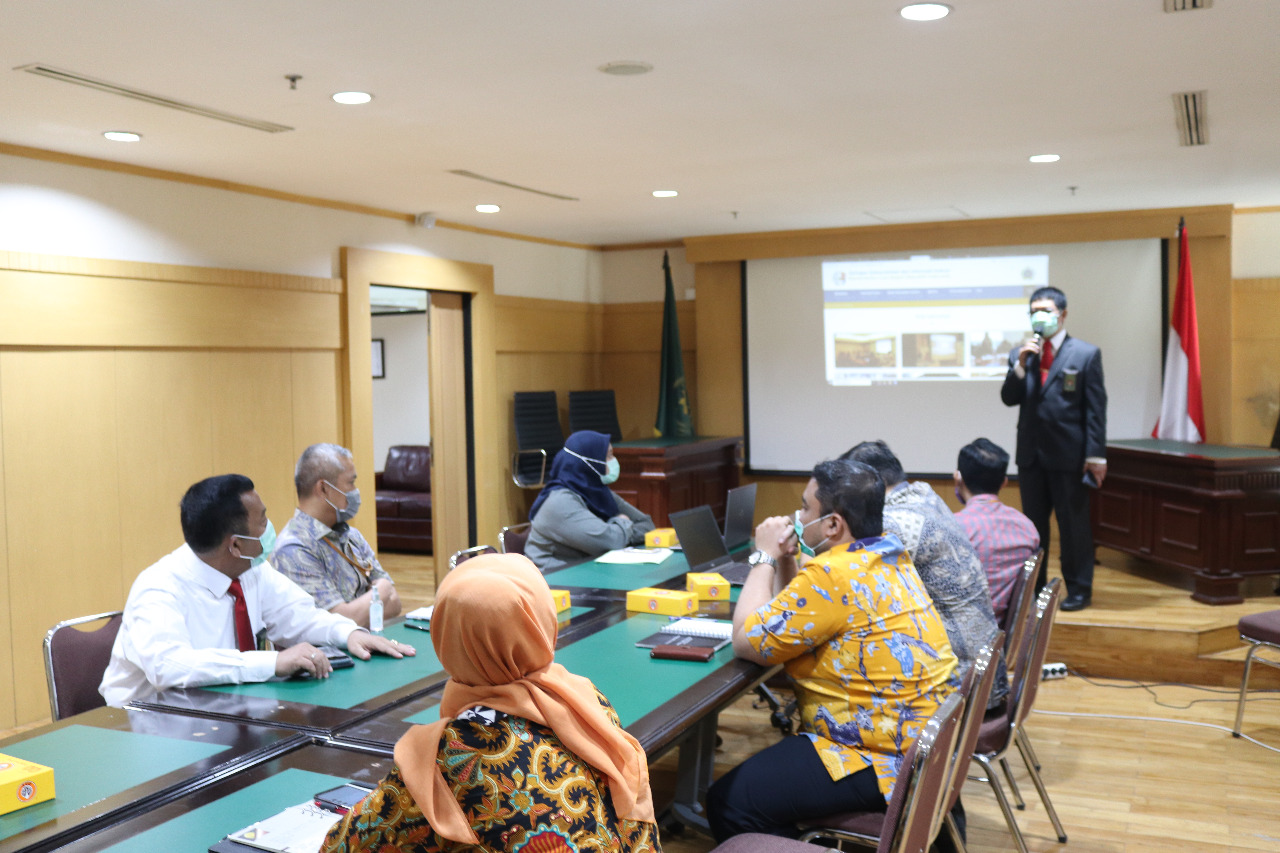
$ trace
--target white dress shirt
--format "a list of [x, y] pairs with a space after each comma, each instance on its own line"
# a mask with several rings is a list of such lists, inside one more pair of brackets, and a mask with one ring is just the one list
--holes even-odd
[[[228, 590], [232, 579], [203, 561], [185, 544], [142, 572], [133, 584], [124, 611], [123, 621], [100, 690], [109, 706], [121, 707], [130, 700], [164, 689], [263, 681], [275, 675], [277, 652], [258, 651], [238, 652], [234, 619], [234, 600]], [[240, 576], [254, 635], [265, 627], [267, 636], [282, 649], [301, 642], [342, 647], [358, 625], [348, 618], [316, 608], [309, 594], [264, 562]]]

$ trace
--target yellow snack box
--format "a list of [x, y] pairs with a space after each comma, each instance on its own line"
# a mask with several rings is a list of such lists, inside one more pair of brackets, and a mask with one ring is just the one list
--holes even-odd
[[627, 592], [626, 603], [626, 610], [677, 616], [681, 616], [695, 612], [698, 608], [698, 596], [693, 592], [652, 588], [642, 588]]
[[678, 544], [678, 538], [674, 528], [657, 528], [645, 534], [645, 545], [650, 548], [667, 547], [672, 547]]
[[566, 590], [551, 589], [550, 591], [556, 606], [556, 612], [562, 612], [571, 608], [571, 599], [570, 592]]
[[6, 814], [15, 810], [55, 798], [54, 769], [16, 757], [0, 754], [0, 814]]
[[686, 574], [687, 586], [687, 591], [695, 593], [700, 600], [728, 600], [730, 595], [730, 585], [724, 577], [717, 573], [691, 573]]

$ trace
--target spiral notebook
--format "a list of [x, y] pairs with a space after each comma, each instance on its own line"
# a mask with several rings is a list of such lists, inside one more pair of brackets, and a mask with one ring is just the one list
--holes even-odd
[[658, 632], [634, 644], [640, 648], [653, 648], [660, 645], [668, 645], [707, 648], [718, 650], [731, 642], [732, 632], [732, 622], [719, 620], [684, 618], [671, 623]]

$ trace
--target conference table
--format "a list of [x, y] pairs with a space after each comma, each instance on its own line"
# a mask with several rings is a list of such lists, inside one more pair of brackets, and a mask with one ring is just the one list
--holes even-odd
[[224, 837], [274, 815], [288, 807], [310, 801], [313, 795], [353, 780], [372, 788], [393, 767], [391, 758], [312, 741], [299, 735], [285, 752], [275, 754], [237, 772], [212, 779], [203, 786], [99, 828], [92, 835], [73, 840], [57, 849], [74, 853], [100, 851], [118, 853], [204, 853]]
[[[416, 697], [442, 684], [448, 678], [433, 651], [429, 632], [417, 629], [407, 620], [399, 618], [388, 623], [382, 636], [415, 647], [416, 656], [397, 659], [375, 654], [367, 662], [354, 658], [352, 667], [335, 670], [327, 680], [304, 677], [278, 678], [263, 682], [166, 690], [129, 702], [128, 707], [233, 721], [248, 720], [322, 737], [334, 735], [337, 731]], [[572, 611], [563, 615], [561, 630], [571, 638], [580, 624], [593, 618], [600, 608], [615, 606], [611, 595], [594, 596], [585, 590]]]
[[157, 805], [185, 797], [208, 786], [214, 779], [233, 774], [305, 743], [300, 734], [243, 721], [236, 723], [136, 710], [101, 708], [1, 740], [0, 752], [55, 768], [56, 798], [0, 816], [0, 852], [53, 849], [98, 828], [145, 813]]
[[[372, 785], [390, 770], [394, 744], [412, 725], [437, 720], [446, 676], [433, 652], [429, 633], [413, 630], [401, 620], [387, 626], [384, 635], [416, 646], [417, 658], [398, 660], [377, 657], [336, 672], [327, 680], [292, 679], [250, 684], [167, 691], [130, 704], [129, 710], [99, 709], [8, 740], [0, 750], [56, 767], [59, 796], [54, 800], [0, 818], [0, 853], [23, 850], [205, 850], [222, 837], [348, 779]], [[574, 672], [589, 677], [612, 702], [624, 727], [637, 737], [651, 761], [679, 747], [679, 777], [668, 820], [705, 829], [700, 803], [711, 780], [718, 712], [777, 670], [734, 658], [728, 645], [706, 663], [655, 659], [634, 644], [669, 623], [668, 617], [625, 610], [625, 591], [643, 586], [679, 587], [689, 566], [678, 552], [659, 565], [614, 565], [590, 562], [547, 573], [551, 588], [571, 590], [572, 607], [561, 615], [556, 660]], [[728, 618], [730, 602], [704, 602], [703, 613]]]

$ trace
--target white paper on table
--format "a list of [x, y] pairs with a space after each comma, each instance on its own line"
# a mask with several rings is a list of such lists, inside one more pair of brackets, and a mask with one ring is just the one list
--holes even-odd
[[626, 548], [607, 552], [594, 560], [599, 563], [631, 565], [650, 564], [660, 564], [670, 557], [673, 552], [670, 548]]

